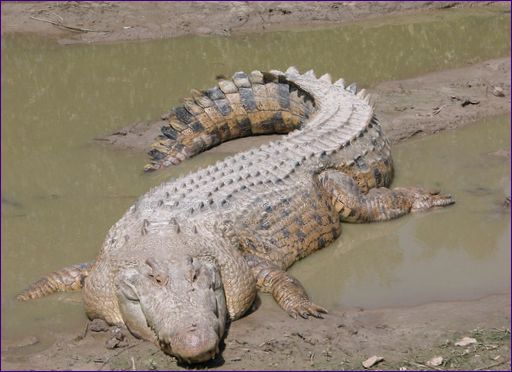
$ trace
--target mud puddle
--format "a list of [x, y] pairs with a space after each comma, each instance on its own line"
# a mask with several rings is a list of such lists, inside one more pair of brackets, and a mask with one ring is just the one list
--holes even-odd
[[409, 141], [395, 145], [392, 150], [396, 171], [393, 186], [421, 185], [438, 188], [454, 196], [456, 204], [449, 208], [409, 216], [389, 222], [366, 225], [344, 224], [342, 236], [331, 247], [295, 265], [291, 270], [315, 297], [315, 301], [333, 307], [360, 307], [365, 308], [407, 306], [436, 301], [463, 300], [476, 299], [494, 293], [507, 293], [510, 289], [510, 215], [503, 204], [510, 191], [509, 159], [510, 154], [509, 119], [503, 116], [482, 121], [478, 124], [456, 130]]
[[[15, 338], [37, 334], [42, 342], [30, 347], [41, 348], [54, 340], [52, 330], [76, 330], [85, 319], [79, 296], [62, 295], [26, 304], [14, 302], [15, 293], [41, 275], [71, 263], [90, 261], [95, 257], [107, 231], [140, 194], [171, 176], [179, 175], [223, 157], [227, 151], [205, 154], [178, 168], [148, 176], [140, 172], [146, 159], [140, 155], [98, 147], [91, 140], [133, 121], [149, 119], [169, 108], [192, 87], [200, 88], [212, 85], [214, 74], [253, 69], [285, 68], [293, 64], [368, 84], [387, 79], [398, 79], [431, 70], [475, 62], [507, 54], [510, 46], [507, 31], [509, 15], [480, 11], [457, 10], [447, 13], [353, 24], [340, 28], [298, 32], [283, 32], [222, 38], [188, 37], [142, 43], [60, 46], [32, 38], [5, 36], [3, 46], [3, 90], [10, 93], [2, 96], [3, 203], [2, 208], [2, 338]], [[293, 272], [302, 279], [315, 300], [326, 305], [371, 306], [417, 303], [424, 296], [433, 300], [434, 284], [415, 282], [425, 291], [414, 294], [412, 282], [408, 290], [400, 283], [418, 270], [439, 270], [447, 282], [437, 283], [443, 290], [441, 298], [451, 298], [478, 284], [478, 293], [490, 293], [505, 289], [497, 284], [508, 273], [495, 269], [508, 260], [500, 247], [510, 240], [504, 233], [508, 218], [482, 208], [489, 201], [491, 210], [504, 195], [491, 180], [474, 181], [469, 175], [465, 176], [474, 187], [492, 190], [490, 194], [465, 193], [446, 179], [439, 176], [448, 172], [437, 163], [429, 165], [442, 149], [432, 144], [432, 157], [426, 149], [416, 154], [416, 147], [410, 148], [401, 161], [400, 147], [395, 149], [399, 184], [415, 183], [416, 179], [402, 177], [426, 176], [417, 183], [440, 185], [455, 195], [459, 203], [451, 210], [380, 225], [346, 227], [338, 246], [309, 258], [295, 267]], [[461, 218], [458, 207], [470, 214], [485, 249], [481, 251], [458, 240], [470, 234], [431, 225], [438, 219]], [[456, 176], [466, 166], [474, 173], [489, 171], [498, 160], [491, 157], [473, 168], [475, 163], [455, 163], [450, 170]], [[470, 286], [451, 266], [471, 262], [473, 269], [487, 264], [488, 270], [474, 270]], [[508, 143], [496, 143], [488, 152], [510, 148]], [[333, 253], [338, 263], [319, 269]], [[320, 284], [330, 276], [333, 283], [332, 292]], [[452, 157], [444, 157], [441, 165], [451, 167]], [[501, 117], [495, 127], [504, 128], [507, 119]], [[380, 240], [385, 240], [389, 250], [380, 248]], [[492, 240], [492, 236], [502, 236], [502, 243]], [[499, 220], [487, 228], [484, 221]], [[396, 40], [392, 45], [385, 45], [384, 40]], [[447, 239], [435, 233], [450, 233]], [[387, 293], [388, 297], [378, 295], [379, 290]], [[462, 223], [457, 228], [468, 228]]]

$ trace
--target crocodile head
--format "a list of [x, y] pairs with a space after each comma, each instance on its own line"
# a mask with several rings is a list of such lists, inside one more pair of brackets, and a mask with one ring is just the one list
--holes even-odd
[[175, 259], [150, 257], [120, 271], [115, 280], [116, 294], [123, 319], [129, 330], [136, 336], [153, 341], [166, 353], [176, 357], [183, 363], [200, 363], [214, 358], [219, 350], [219, 343], [224, 333], [227, 312], [223, 287], [219, 271], [215, 263], [203, 258], [185, 257]]

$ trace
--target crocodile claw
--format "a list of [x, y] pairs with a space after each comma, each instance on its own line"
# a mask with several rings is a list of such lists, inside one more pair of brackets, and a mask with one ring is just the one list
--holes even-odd
[[450, 194], [440, 194], [440, 189], [429, 189], [418, 187], [408, 187], [406, 188], [400, 188], [394, 189], [405, 193], [410, 196], [412, 202], [411, 211], [419, 211], [429, 209], [435, 207], [442, 207], [450, 205], [456, 202]]
[[307, 320], [310, 316], [317, 318], [323, 318], [323, 314], [327, 314], [328, 312], [326, 309], [313, 303], [309, 301], [304, 301], [297, 305], [292, 308], [288, 309], [288, 314], [295, 319], [299, 316]]

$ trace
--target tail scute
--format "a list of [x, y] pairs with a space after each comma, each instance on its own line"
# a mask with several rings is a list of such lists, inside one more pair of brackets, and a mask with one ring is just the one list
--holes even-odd
[[93, 264], [92, 262], [69, 266], [57, 271], [48, 274], [34, 283], [17, 295], [17, 301], [26, 301], [43, 297], [56, 292], [74, 291], [82, 289], [84, 279], [88, 276]]
[[184, 98], [182, 106], [173, 109], [165, 119], [169, 122], [162, 127], [162, 134], [152, 146], [149, 152], [152, 161], [144, 167], [145, 172], [181, 163], [185, 159], [189, 158], [229, 140], [253, 135], [278, 133], [283, 134], [288, 133], [300, 127], [315, 110], [314, 99], [288, 80], [283, 72], [275, 70], [269, 72], [253, 71], [249, 74], [242, 72], [236, 72], [230, 80], [219, 76], [217, 86], [204, 91], [192, 90], [190, 98]]

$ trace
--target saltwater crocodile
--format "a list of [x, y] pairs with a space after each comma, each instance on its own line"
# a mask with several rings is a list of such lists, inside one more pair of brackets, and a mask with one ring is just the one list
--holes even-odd
[[237, 73], [230, 79], [221, 79], [216, 87], [203, 92], [195, 91], [167, 116], [168, 123], [150, 153], [154, 159], [145, 169], [152, 170], [174, 164], [229, 139], [264, 133], [290, 133], [281, 139], [225, 159], [214, 165], [155, 187], [139, 199], [110, 230], [95, 262], [72, 266], [47, 275], [17, 297], [22, 300], [40, 297], [53, 292], [82, 289], [85, 308], [89, 318], [100, 318], [111, 324], [125, 325], [134, 335], [157, 343], [163, 351], [189, 363], [200, 362], [215, 357], [227, 321], [241, 317], [253, 303], [257, 290], [270, 293], [281, 307], [293, 317], [321, 317], [326, 310], [311, 302], [302, 285], [286, 271], [294, 262], [329, 244], [341, 234], [340, 222], [367, 222], [388, 220], [411, 212], [454, 203], [451, 197], [418, 187], [387, 188], [392, 181], [393, 169], [389, 145], [364, 89], [357, 94], [355, 85], [346, 86], [342, 79], [332, 83], [329, 74], [317, 79], [312, 70], [301, 75], [294, 67], [284, 73], [280, 71]]

